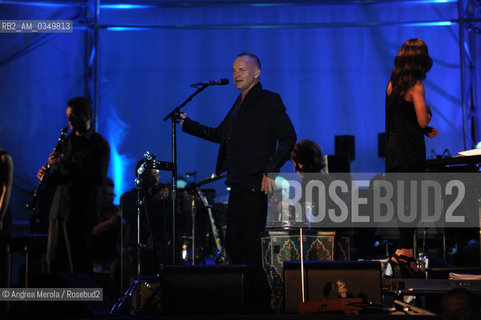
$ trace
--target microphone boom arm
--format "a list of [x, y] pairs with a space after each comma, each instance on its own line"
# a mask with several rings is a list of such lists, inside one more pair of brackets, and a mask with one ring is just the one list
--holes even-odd
[[166, 116], [164, 117], [163, 121], [167, 121], [170, 117], [174, 121], [175, 121], [174, 117], [177, 112], [189, 102], [198, 94], [210, 85], [206, 84], [205, 84], [197, 88], [197, 90], [186, 99], [182, 104], [177, 107]]

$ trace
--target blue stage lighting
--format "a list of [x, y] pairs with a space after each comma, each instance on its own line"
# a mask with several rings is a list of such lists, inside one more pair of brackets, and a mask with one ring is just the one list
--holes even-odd
[[83, 6], [83, 4], [81, 3], [53, 3], [45, 2], [25, 1], [0, 1], [0, 4], [19, 5], [25, 6], [46, 7], [76, 7]]
[[414, 26], [449, 26], [453, 25], [453, 22], [449, 21], [438, 21], [434, 22], [426, 22], [412, 23], [408, 23], [405, 25]]
[[142, 9], [151, 8], [155, 6], [150, 5], [128, 4], [104, 4], [99, 6], [102, 9]]
[[114, 192], [116, 195], [114, 201], [115, 205], [120, 203], [120, 197], [124, 191], [124, 168], [125, 166], [123, 157], [118, 153], [116, 146], [110, 141], [111, 153], [111, 162], [113, 175], [114, 185]]
[[152, 30], [152, 28], [146, 27], [139, 27], [133, 26], [131, 27], [127, 26], [123, 26], [121, 27], [107, 27], [106, 30], [111, 31], [137, 31], [148, 30]]
[[419, 3], [451, 3], [458, 2], [458, 0], [419, 0], [417, 1], [409, 1], [407, 2], [414, 3], [412, 2]]

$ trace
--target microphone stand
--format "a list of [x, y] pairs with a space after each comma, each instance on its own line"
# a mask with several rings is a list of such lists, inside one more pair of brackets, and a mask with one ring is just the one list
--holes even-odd
[[[139, 168], [136, 173], [136, 177], [135, 181], [137, 198], [136, 203], [136, 224], [137, 228], [136, 241], [137, 268], [136, 273], [136, 279], [122, 297], [120, 297], [111, 309], [109, 314], [112, 315], [123, 307], [123, 306], [127, 301], [132, 312], [138, 315], [143, 313], [142, 302], [142, 295], [141, 291], [143, 287], [149, 288], [154, 295], [160, 296], [160, 292], [154, 288], [145, 280], [141, 280], [141, 267], [142, 251], [146, 246], [141, 243], [140, 232], [141, 234], [141, 222], [140, 224], [141, 209], [145, 201], [145, 197], [142, 191], [142, 181], [141, 174], [146, 170], [148, 161], [152, 161], [153, 158], [147, 150], [146, 155], [146, 160]], [[134, 292], [136, 297], [135, 305], [128, 301], [133, 298]]]
[[179, 112], [182, 107], [183, 107], [189, 102], [198, 94], [210, 85], [204, 84], [199, 86], [196, 91], [187, 98], [182, 104], [177, 107], [166, 116], [164, 117], [163, 121], [168, 121], [166, 120], [171, 119], [172, 129], [172, 166], [173, 164], [172, 173], [172, 233], [172, 264], [175, 265], [176, 263], [176, 224], [175, 220], [176, 212], [176, 206], [177, 184], [177, 157], [176, 134], [176, 116]]

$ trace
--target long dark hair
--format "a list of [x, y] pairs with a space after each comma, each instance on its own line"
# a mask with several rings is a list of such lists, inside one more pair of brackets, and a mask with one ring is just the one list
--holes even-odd
[[428, 48], [424, 41], [420, 39], [410, 39], [405, 42], [396, 56], [394, 62], [394, 66], [392, 71], [390, 80], [392, 88], [391, 93], [388, 98], [388, 102], [391, 103], [401, 101], [407, 90], [414, 86], [416, 82], [424, 80], [426, 77], [426, 73], [432, 68], [432, 60], [428, 53]]

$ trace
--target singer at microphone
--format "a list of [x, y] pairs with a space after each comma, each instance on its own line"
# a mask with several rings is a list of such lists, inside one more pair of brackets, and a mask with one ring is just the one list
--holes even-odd
[[225, 85], [229, 84], [229, 80], [224, 78], [222, 78], [222, 79], [205, 81], [196, 83], [189, 85], [192, 87], [206, 85], [204, 86], [217, 85]]
[[216, 176], [226, 172], [226, 184], [231, 187], [229, 195], [227, 226], [225, 245], [230, 263], [254, 265], [259, 272], [250, 280], [252, 285], [250, 295], [253, 308], [270, 304], [270, 290], [265, 276], [262, 272], [262, 250], [259, 234], [264, 230], [267, 214], [267, 193], [275, 191], [275, 182], [272, 176], [268, 178], [268, 173], [277, 173], [290, 157], [290, 153], [296, 142], [296, 135], [281, 98], [279, 94], [264, 89], [260, 83], [261, 63], [258, 57], [252, 53], [244, 52], [236, 57], [231, 68], [234, 85], [240, 92], [223, 121], [216, 127], [207, 126], [189, 118], [185, 112], [180, 111], [178, 117], [183, 132], [219, 144], [216, 168]]

